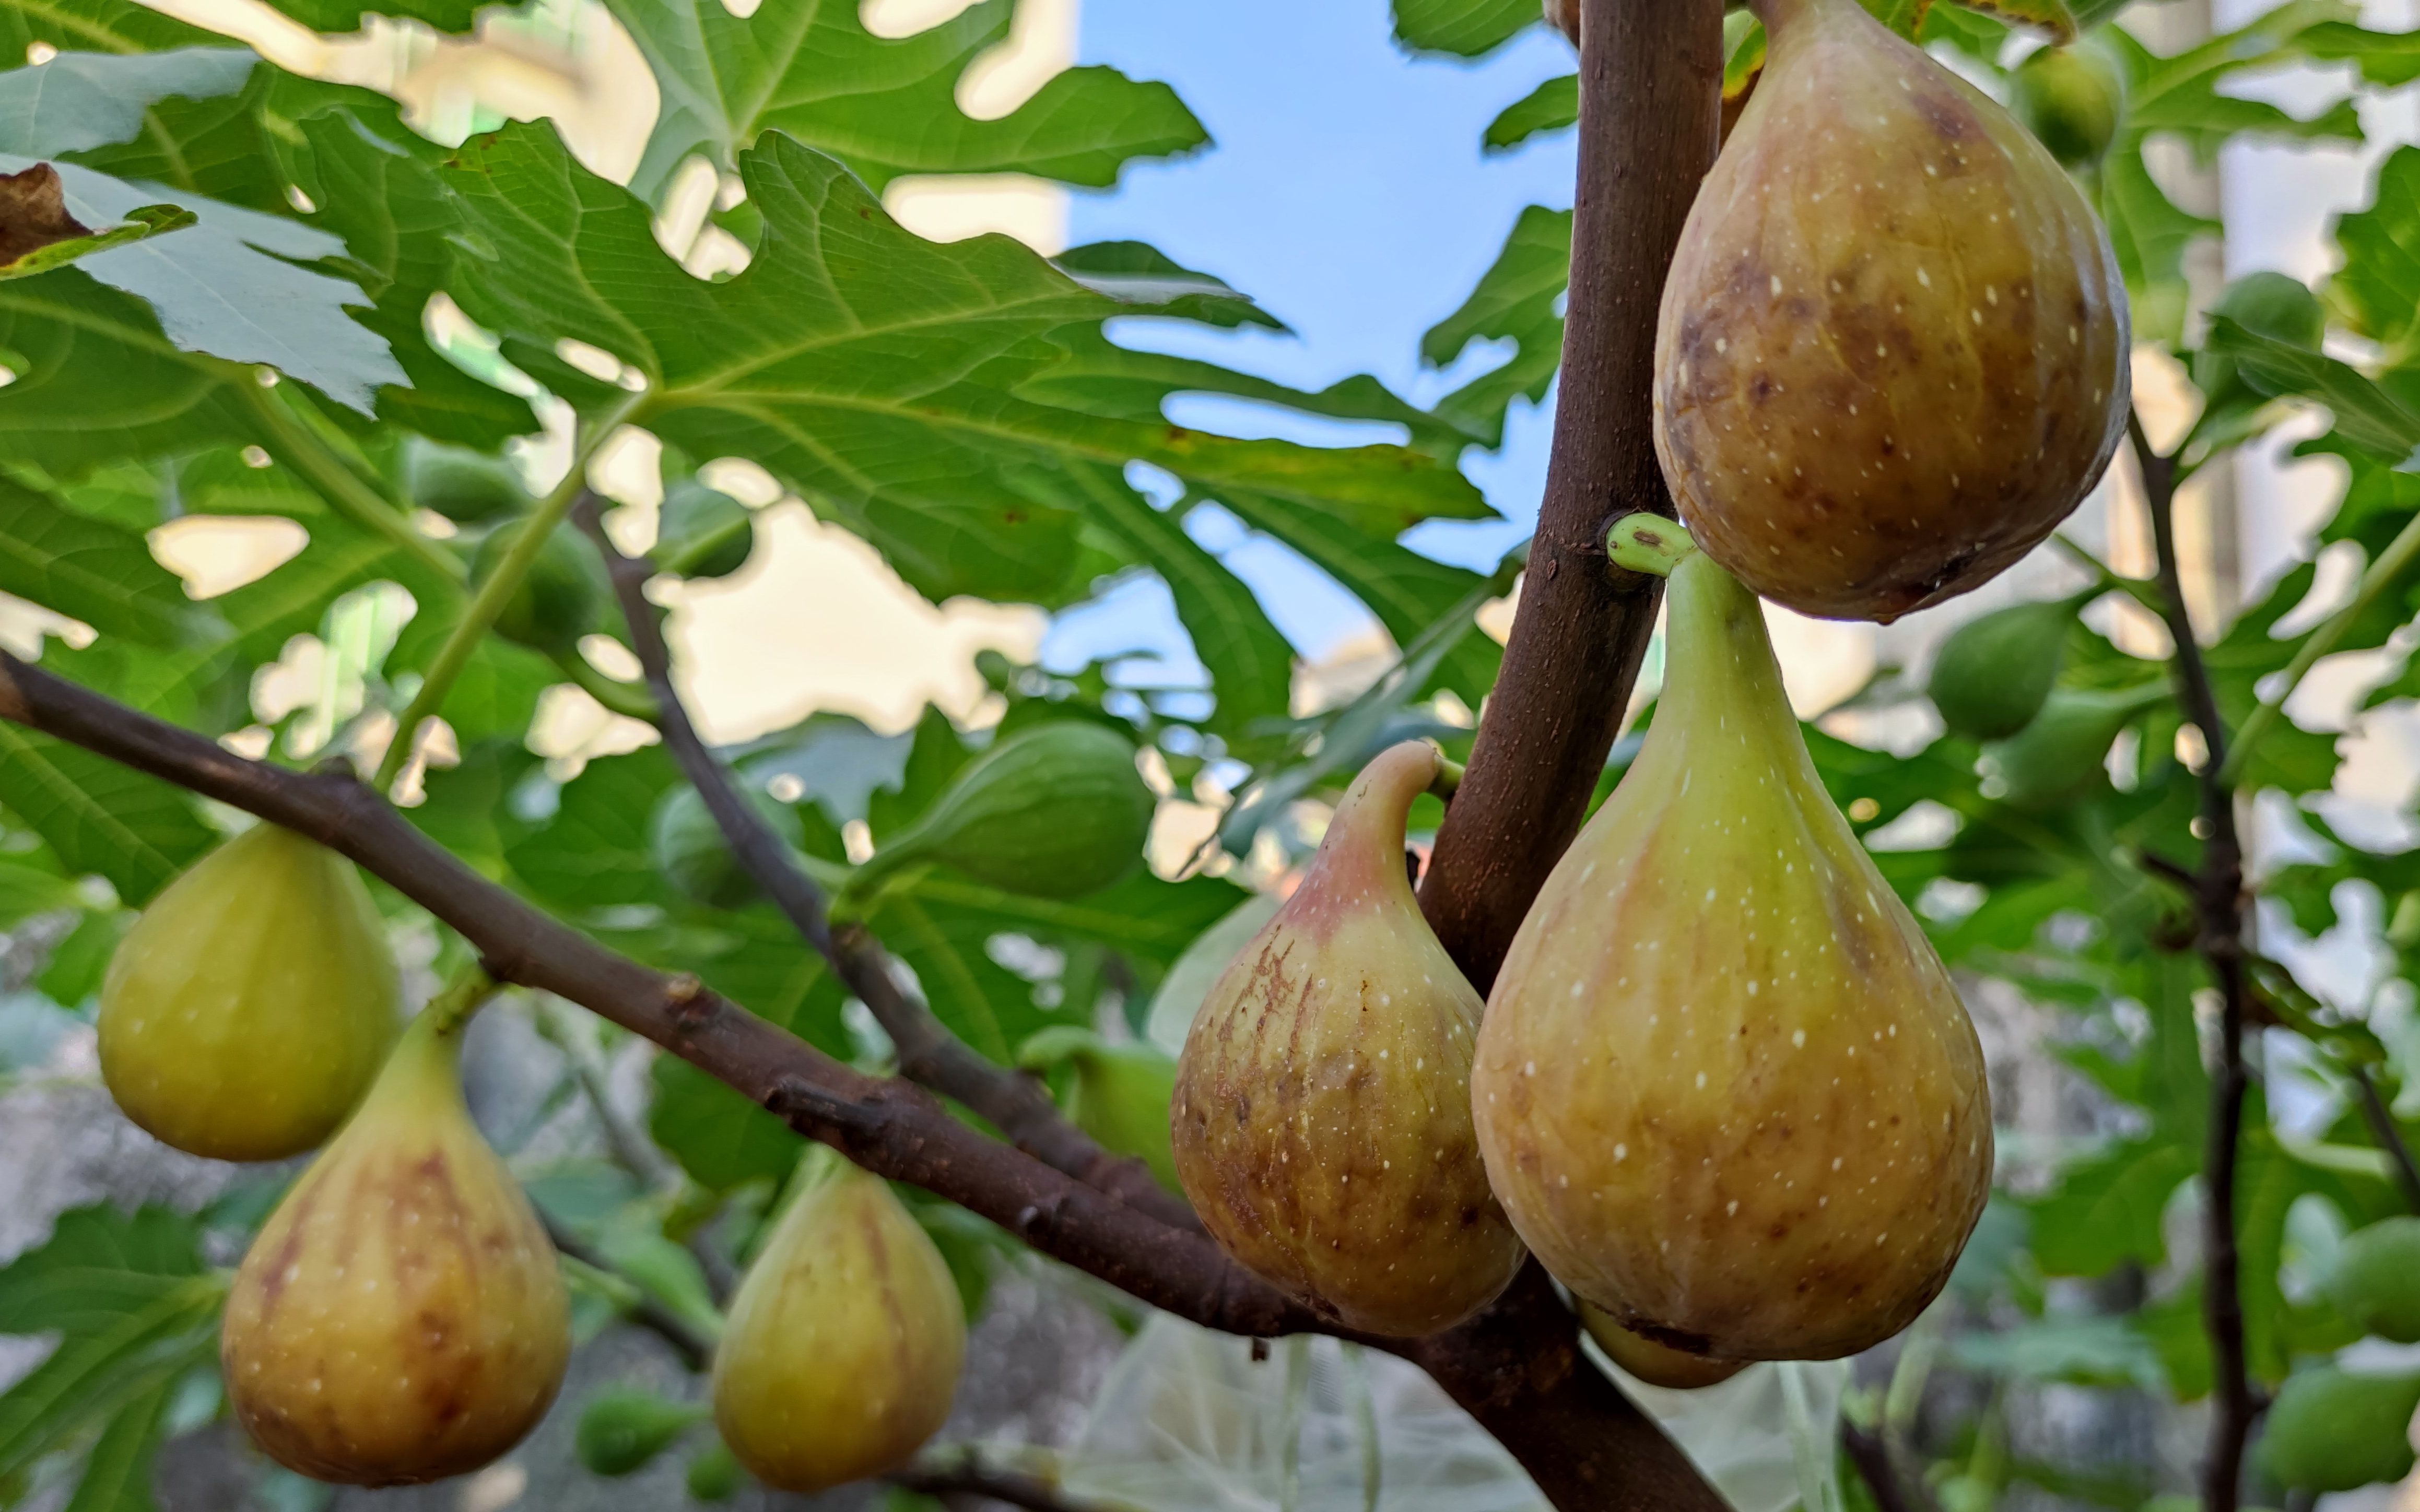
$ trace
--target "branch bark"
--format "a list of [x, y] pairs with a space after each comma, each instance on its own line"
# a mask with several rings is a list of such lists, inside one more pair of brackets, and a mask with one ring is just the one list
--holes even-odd
[[571, 514], [603, 556], [669, 750], [700, 795], [741, 865], [876, 1018], [893, 1042], [901, 1075], [961, 1103], [995, 1125], [1019, 1150], [1174, 1227], [1200, 1228], [1190, 1207], [1162, 1188], [1140, 1161], [1115, 1156], [1063, 1119], [1040, 1081], [1021, 1072], [998, 1066], [959, 1041], [923, 1002], [906, 991], [880, 942], [860, 926], [831, 927], [823, 892], [761, 815], [742, 797], [728, 769], [699, 735], [672, 681], [670, 655], [656, 609], [644, 593], [654, 564], [619, 552], [602, 528], [597, 496], [585, 492]]
[[2412, 1211], [2420, 1214], [2420, 1169], [2374, 1079], [2366, 1066], [2355, 1066], [2350, 1073], [2360, 1112], [2374, 1139], [2387, 1157], [2399, 1193]]
[[1434, 929], [1478, 990], [1487, 993], [1520, 921], [1579, 825], [1623, 716], [1660, 606], [1662, 579], [1610, 566], [1604, 538], [1613, 520], [1637, 510], [1673, 514], [1651, 436], [1653, 352], [1659, 301], [1682, 227], [1719, 142], [1722, 50], [1720, 0], [1585, 0], [1582, 25], [1580, 156], [1565, 341], [1548, 481], [1500, 676], [1487, 701], [1467, 772], [1441, 827], [1420, 901]]
[[2213, 1415], [2204, 1470], [2203, 1503], [2206, 1512], [2238, 1512], [2245, 1448], [2259, 1408], [2248, 1376], [2235, 1189], [2248, 1079], [2242, 1041], [2252, 993], [2244, 949], [2243, 857], [2232, 789], [2226, 778], [2227, 734], [2182, 592], [2174, 522], [2177, 461], [2152, 449], [2138, 416], [2130, 416], [2130, 438], [2139, 468], [2154, 534], [2162, 612], [2175, 647], [2171, 664], [2184, 714], [2201, 732], [2206, 746], [2198, 827], [2205, 848], [2192, 877], [2196, 924], [2195, 943], [2221, 995], [2222, 1009], [2204, 1166], [2204, 1320], [2213, 1355]]
[[704, 987], [693, 976], [664, 974], [605, 949], [470, 869], [414, 828], [366, 784], [343, 773], [300, 773], [239, 757], [203, 737], [159, 721], [0, 652], [0, 717], [44, 732], [302, 834], [353, 859], [468, 939], [495, 980], [551, 991], [680, 1056], [872, 1172], [922, 1187], [995, 1222], [1028, 1243], [1163, 1309], [1213, 1328], [1255, 1336], [1333, 1330], [1236, 1266], [1202, 1234], [1171, 1227], [959, 1121], [918, 1086], [860, 1073]]
[[412, 826], [365, 782], [338, 772], [304, 774], [240, 758], [200, 735], [170, 726], [0, 653], [0, 718], [39, 730], [309, 837], [356, 861], [466, 938], [497, 981], [541, 989], [582, 1006], [686, 1059], [873, 1173], [919, 1186], [992, 1221], [1028, 1244], [1160, 1308], [1209, 1328], [1259, 1338], [1306, 1332], [1353, 1337], [1421, 1365], [1518, 1458], [1549, 1499], [1565, 1512], [1726, 1512], [1727, 1506], [1652, 1423], [1578, 1354], [1573, 1319], [1534, 1263], [1497, 1304], [1466, 1326], [1423, 1341], [1364, 1338], [1332, 1327], [1236, 1266], [1202, 1232], [1170, 1226], [959, 1121], [924, 1089], [901, 1079], [862, 1075], [706, 989], [693, 976], [662, 973], [604, 949], [468, 868]]
[[[1582, 0], [1581, 138], [1566, 335], [1547, 486], [1499, 679], [1488, 698], [1467, 772], [1446, 815], [1419, 896], [1427, 919], [1474, 986], [1487, 993], [1522, 918], [1578, 828], [1623, 716], [1661, 600], [1661, 579], [1611, 567], [1604, 538], [1613, 520], [1637, 510], [1674, 513], [1652, 443], [1652, 347], [1661, 295], [1683, 223], [1719, 145], [1723, 7], [1719, 0]], [[1533, 1259], [1503, 1298], [1469, 1324], [1418, 1346], [1411, 1356], [1518, 1457], [1557, 1505], [1719, 1509], [1726, 1504], [1660, 1429], [1580, 1354], [1575, 1319]], [[1643, 1493], [1644, 1500], [1617, 1499], [1616, 1487]]]

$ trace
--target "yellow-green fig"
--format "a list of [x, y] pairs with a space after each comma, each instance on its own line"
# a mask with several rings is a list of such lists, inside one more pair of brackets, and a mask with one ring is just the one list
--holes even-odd
[[723, 1441], [741, 1464], [768, 1487], [811, 1494], [894, 1469], [908, 1460], [948, 1417], [964, 1356], [966, 1325], [959, 1292], [939, 1252], [884, 1181], [818, 1149], [808, 1156], [829, 1166], [793, 1203], [752, 1264], [733, 1304], [712, 1377], [715, 1417]]
[[1809, 616], [1885, 621], [1978, 586], [2024, 555], [2079, 503], [2102, 473], [2123, 432], [2129, 399], [2129, 329], [2122, 277], [2107, 236], [2069, 175], [2009, 113], [1871, 17], [1857, 0], [1755, 0], [1771, 37], [1765, 70], [1688, 217], [1661, 303], [1653, 395], [1655, 446], [1683, 518], [1705, 551], [1759, 594]]
[[318, 1480], [365, 1486], [418, 1485], [486, 1466], [518, 1443], [542, 1418], [563, 1381], [570, 1346], [567, 1298], [551, 1241], [526, 1196], [471, 1121], [456, 1066], [459, 1017], [430, 1011], [412, 1022], [360, 1109], [283, 1199], [246, 1254], [227, 1300], [221, 1356], [228, 1397], [244, 1430], [278, 1463]]
[[1473, 1078], [1473, 1107], [1492, 1184], [1523, 1238], [1555, 1275], [1629, 1331], [1683, 1352], [1731, 1361], [1847, 1356], [1887, 1337], [1911, 1321], [1945, 1283], [1986, 1199], [1993, 1153], [1988, 1091], [1978, 1039], [1936, 953], [1822, 787], [1783, 689], [1759, 602], [1708, 556], [1691, 553], [1670, 574], [1668, 680], [1639, 757], [1552, 873], [1517, 933], [1488, 1005]]
[[360, 1100], [400, 1029], [397, 975], [382, 926], [352, 863], [299, 834], [264, 822], [225, 842], [163, 890], [119, 944], [104, 980], [97, 1025], [101, 1073], [116, 1102], [137, 1125], [176, 1149], [221, 1160], [262, 1161], [288, 1158], [321, 1144]]
[[1584, 1329], [1614, 1364], [1631, 1376], [1650, 1385], [1675, 1390], [1695, 1390], [1720, 1383], [1746, 1368], [1747, 1362], [1715, 1360], [1672, 1349], [1625, 1329], [1606, 1312], [1584, 1301], [1577, 1304]]
[[1414, 741], [1383, 751], [1352, 783], [1295, 891], [1219, 978], [1196, 1015], [1180, 1059], [1171, 1115], [1174, 1161], [1186, 1193], [1214, 1237], [1245, 1266], [1324, 1315], [1370, 1333], [1419, 1337], [1463, 1320], [1496, 1297], [1518, 1270], [1525, 1253], [1488, 1187], [1471, 1122], [1467, 1078], [1482, 1003], [1424, 921], [1406, 876], [1403, 847], [1411, 802], [1439, 779], [1443, 756], [1433, 744]]

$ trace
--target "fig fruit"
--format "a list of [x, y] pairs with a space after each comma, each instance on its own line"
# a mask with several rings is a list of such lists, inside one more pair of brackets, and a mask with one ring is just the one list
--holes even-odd
[[651, 556], [660, 570], [691, 579], [717, 579], [735, 573], [748, 562], [753, 544], [752, 517], [737, 500], [693, 478], [676, 481], [668, 487], [659, 510], [657, 541]]
[[2400, 1344], [2420, 1343], [2420, 1217], [2396, 1216], [2381, 1220], [2350, 1235], [2344, 1242], [2329, 1273], [2327, 1290], [2337, 1310], [2366, 1334]]
[[2010, 106], [2015, 115], [2060, 164], [2072, 169], [2086, 169], [2098, 164], [2114, 140], [2122, 119], [2126, 100], [2125, 81], [2114, 59], [2088, 43], [2041, 48], [2025, 58], [2010, 75]]
[[1471, 1124], [1468, 1075], [1481, 1002], [1423, 919], [1406, 875], [1403, 848], [1410, 805], [1439, 778], [1444, 760], [1435, 744], [1413, 740], [1383, 751], [1352, 782], [1295, 891], [1227, 967], [1194, 1017], [1180, 1060], [1172, 1107], [1173, 1154], [1183, 1188], [1212, 1234], [1240, 1263], [1324, 1315], [1368, 1333], [1418, 1337], [1455, 1324], [1495, 1299], [1518, 1270], [1525, 1253], [1489, 1189]]
[[942, 864], [995, 887], [1029, 896], [1067, 899], [1099, 891], [1139, 866], [1156, 800], [1139, 772], [1132, 742], [1107, 728], [1082, 720], [1058, 720], [1006, 735], [956, 775], [923, 815], [882, 845], [850, 881], [849, 891], [860, 895], [911, 864]]
[[644, 1469], [690, 1427], [711, 1415], [710, 1409], [690, 1403], [670, 1401], [642, 1389], [613, 1389], [597, 1396], [583, 1411], [575, 1433], [575, 1453], [584, 1469], [605, 1477], [623, 1477]]
[[408, 441], [403, 469], [405, 489], [413, 503], [460, 524], [472, 524], [531, 509], [534, 500], [517, 469], [501, 457], [414, 437]]
[[1985, 761], [2002, 783], [2001, 798], [2015, 809], [2042, 812], [2083, 796], [2106, 783], [2106, 757], [2120, 732], [2136, 717], [2171, 696], [2163, 685], [2149, 685], [2129, 691], [2055, 688], [2033, 718], [2015, 737], [1986, 747]]
[[702, 1450], [689, 1462], [683, 1478], [689, 1498], [701, 1503], [717, 1504], [731, 1500], [742, 1486], [744, 1472], [727, 1446], [718, 1438], [712, 1444]]
[[1720, 1383], [1745, 1369], [1748, 1362], [1714, 1360], [1672, 1349], [1625, 1329], [1607, 1313], [1583, 1301], [1577, 1304], [1584, 1329], [1614, 1364], [1631, 1376], [1650, 1385], [1675, 1390], [1694, 1390]]
[[470, 1119], [456, 1064], [458, 1017], [426, 1011], [411, 1024], [360, 1109], [275, 1208], [238, 1270], [223, 1320], [222, 1359], [228, 1397], [244, 1430], [278, 1463], [314, 1479], [363, 1486], [414, 1485], [467, 1473], [502, 1457], [537, 1424], [561, 1386], [570, 1345], [567, 1298], [551, 1242], [528, 1199]]
[[401, 1028], [397, 973], [381, 921], [351, 862], [294, 832], [264, 822], [225, 842], [162, 891], [116, 948], [101, 990], [97, 1027], [101, 1072], [113, 1097], [132, 1120], [162, 1141], [190, 1153], [225, 1160], [268, 1161], [294, 1156], [323, 1142], [359, 1102]]
[[[761, 889], [732, 850], [711, 812], [694, 787], [683, 785], [669, 790], [659, 802], [650, 825], [650, 846], [658, 869], [678, 894], [703, 906], [726, 910], [745, 906], [757, 897]], [[751, 787], [742, 787], [744, 796], [783, 841], [794, 849], [803, 842], [805, 826], [795, 810]]]
[[1017, 1059], [1021, 1068], [1047, 1073], [1064, 1072], [1066, 1088], [1058, 1100], [1065, 1116], [1110, 1153], [1143, 1160], [1156, 1179], [1171, 1191], [1181, 1191], [1171, 1146], [1171, 1111], [1177, 1063], [1154, 1044], [1134, 1042], [1113, 1043], [1089, 1029], [1063, 1025], [1035, 1034], [1021, 1046]]
[[2122, 279], [2106, 234], [2064, 170], [2007, 112], [1874, 19], [1854, 0], [1756, 0], [1771, 39], [1762, 78], [1691, 209], [1661, 302], [1653, 396], [1655, 447], [1682, 517], [1703, 549], [1759, 594], [1809, 616], [1885, 621], [1978, 586], [2025, 554], [2080, 502], [2103, 471], [2125, 427], [2130, 339]]
[[2287, 1488], [2325, 1492], [2351, 1490], [2369, 1484], [2398, 1482], [2411, 1473], [2416, 1460], [2408, 1434], [2415, 1410], [2420, 1410], [2420, 1375], [2366, 1375], [2324, 1365], [2297, 1372], [2285, 1382], [2266, 1415], [2257, 1459], [2271, 1479]]
[[782, 1216], [734, 1300], [713, 1376], [713, 1399], [721, 1438], [740, 1464], [770, 1487], [807, 1494], [882, 1473], [906, 1462], [948, 1417], [965, 1351], [965, 1326], [960, 1294], [939, 1252], [884, 1181], [818, 1149], [806, 1157], [824, 1165]]
[[[505, 639], [545, 652], [567, 651], [596, 626], [606, 594], [593, 551], [569, 526], [557, 526], [496, 618], [492, 628]], [[475, 591], [492, 577], [519, 538], [527, 522], [516, 520], [495, 528], [481, 542], [471, 563], [471, 584]]]
[[[2210, 316], [2228, 318], [2251, 332], [2311, 351], [2319, 351], [2325, 339], [2326, 316], [2319, 301], [2308, 286], [2286, 274], [2265, 270], [2247, 275], [2229, 284], [2210, 308]], [[2193, 378], [2213, 408], [2227, 402], [2257, 402], [2266, 397], [2242, 380], [2236, 358], [2226, 352], [2205, 349], [2194, 355]]]
[[2040, 712], [2052, 691], [2064, 661], [2067, 635], [2094, 592], [2071, 599], [2018, 604], [1984, 614], [1956, 629], [1940, 646], [1929, 678], [1928, 692], [1950, 733], [1978, 741], [2006, 739], [2024, 729]]
[[1637, 759], [1548, 878], [1511, 946], [1479, 1037], [1472, 1102], [1489, 1176], [1513, 1224], [1552, 1273], [1626, 1329], [1683, 1352], [1730, 1361], [1852, 1355], [1904, 1328], [1942, 1288], [1983, 1208], [1992, 1171], [1993, 1134], [1980, 1043], [1942, 963], [1821, 785], [1785, 694], [1759, 601], [1708, 556], [1689, 553], [1670, 574], [1668, 683]]

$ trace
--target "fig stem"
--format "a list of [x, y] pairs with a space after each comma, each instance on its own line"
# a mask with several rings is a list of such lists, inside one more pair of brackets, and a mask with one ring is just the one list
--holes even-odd
[[1668, 578], [1680, 563], [1699, 550], [1686, 530], [1671, 519], [1651, 513], [1641, 512], [1626, 516], [1615, 523], [1606, 535], [1608, 556], [1617, 565], [1659, 578]]
[[2219, 781], [2231, 792], [2240, 782], [2253, 748], [2275, 725], [2286, 704], [2315, 663], [2332, 653], [2352, 627], [2390, 586], [2399, 579], [2420, 553], [2420, 517], [2414, 517], [2375, 560], [2365, 574], [2351, 602], [2310, 635], [2286, 670], [2281, 686], [2273, 696], [2263, 700], [2242, 723], [2220, 770]]
[[1466, 765], [1445, 757], [1440, 752], [1438, 772], [1426, 790], [1442, 801], [1450, 802], [1465, 778], [1466, 771]]
[[499, 984], [475, 962], [442, 985], [423, 1009], [424, 1015], [433, 1015], [432, 1031], [442, 1038], [458, 1034], [468, 1022], [499, 990]]
[[381, 794], [388, 792], [416, 753], [420, 730], [439, 710], [457, 678], [516, 592], [573, 503], [586, 492], [588, 466], [602, 444], [637, 412], [648, 395], [644, 392], [627, 395], [601, 414], [582, 434], [566, 473], [540, 501], [495, 569], [474, 594], [429, 665], [420, 687], [406, 705], [372, 784]]
[[401, 508], [372, 487], [271, 389], [249, 383], [242, 386], [246, 405], [264, 425], [264, 451], [298, 473], [338, 514], [397, 545], [419, 564], [458, 584], [468, 577], [465, 562], [417, 530]]

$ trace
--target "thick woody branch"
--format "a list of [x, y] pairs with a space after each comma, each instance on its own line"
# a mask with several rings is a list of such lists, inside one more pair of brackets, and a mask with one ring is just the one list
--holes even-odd
[[728, 769], [699, 735], [672, 681], [670, 655], [657, 609], [644, 594], [654, 565], [620, 553], [602, 528], [597, 498], [590, 493], [575, 506], [572, 517], [603, 554], [646, 684], [654, 696], [664, 743], [704, 801], [743, 868], [868, 1010], [892, 1041], [902, 1075], [957, 1102], [991, 1122], [1016, 1149], [1171, 1226], [1199, 1228], [1191, 1208], [1161, 1187], [1140, 1161], [1115, 1156], [1064, 1119], [1037, 1078], [997, 1065], [966, 1045], [923, 1003], [906, 990], [880, 942], [860, 926], [832, 927], [823, 892], [757, 810], [743, 799]]
[[1482, 995], [1488, 991], [1518, 924], [1579, 825], [1623, 716], [1660, 605], [1662, 579], [1610, 566], [1604, 538], [1617, 517], [1638, 511], [1673, 514], [1651, 436], [1653, 352], [1660, 298], [1683, 223], [1718, 145], [1723, 54], [1721, 0], [1586, 0], [1582, 28], [1580, 154], [1565, 340], [1548, 480], [1499, 679], [1488, 697], [1466, 775], [1442, 825], [1420, 901], [1441, 941]]
[[1218, 1330], [1254, 1335], [1326, 1331], [1315, 1318], [1242, 1271], [1201, 1233], [1172, 1227], [958, 1121], [920, 1087], [858, 1072], [705, 988], [692, 977], [663, 974], [605, 949], [473, 871], [419, 832], [364, 782], [336, 773], [302, 774], [238, 757], [201, 736], [163, 723], [0, 653], [0, 715], [303, 834], [353, 859], [469, 940], [496, 980], [549, 990], [685, 1058], [871, 1172], [923, 1188], [991, 1220], [1034, 1247], [1159, 1307]]
[[2175, 647], [2171, 667], [2184, 713], [2201, 732], [2205, 745], [2198, 832], [2204, 842], [2203, 857], [2190, 878], [2196, 919], [2196, 945], [2219, 990], [2222, 1009], [2204, 1171], [2204, 1321], [2214, 1361], [2213, 1414], [2203, 1473], [2205, 1512], [2235, 1512], [2240, 1504], [2243, 1457], [2259, 1406], [2248, 1375], [2235, 1188], [2248, 1082], [2242, 1040], [2253, 994], [2244, 951], [2243, 859], [2232, 788], [2226, 779], [2227, 733], [2183, 594], [2175, 532], [2176, 459], [2151, 448], [2138, 416], [2130, 416], [2130, 434], [2153, 529], [2162, 614]]
[[[0, 716], [310, 837], [349, 857], [465, 936], [495, 980], [545, 990], [575, 1003], [686, 1059], [873, 1173], [919, 1186], [996, 1223], [1032, 1247], [1202, 1326], [1260, 1338], [1301, 1332], [1357, 1336], [1326, 1323], [1240, 1269], [1200, 1231], [1171, 1227], [959, 1121], [921, 1087], [856, 1072], [681, 975], [663, 974], [599, 946], [468, 868], [411, 825], [364, 782], [338, 773], [303, 774], [255, 762], [0, 653]], [[1425, 1340], [1360, 1339], [1419, 1364], [1512, 1453], [1562, 1512], [1725, 1512], [1726, 1505], [1640, 1412], [1578, 1355], [1572, 1319], [1541, 1269], [1530, 1265], [1502, 1301], [1466, 1326]]]
[[[1652, 391], [1657, 307], [1682, 228], [1719, 144], [1723, 0], [1581, 0], [1581, 136], [1566, 333], [1548, 483], [1500, 675], [1487, 702], [1466, 774], [1445, 818], [1419, 900], [1432, 927], [1473, 984], [1487, 993], [1522, 918], [1578, 828], [1623, 715], [1660, 604], [1661, 579], [1612, 567], [1604, 542], [1610, 523], [1632, 511], [1673, 512], [1652, 442]], [[1520, 1459], [1557, 1505], [1716, 1510], [1726, 1504], [1658, 1427], [1580, 1354], [1575, 1320], [1534, 1259], [1506, 1295], [1473, 1322], [1419, 1347], [1412, 1355]]]

